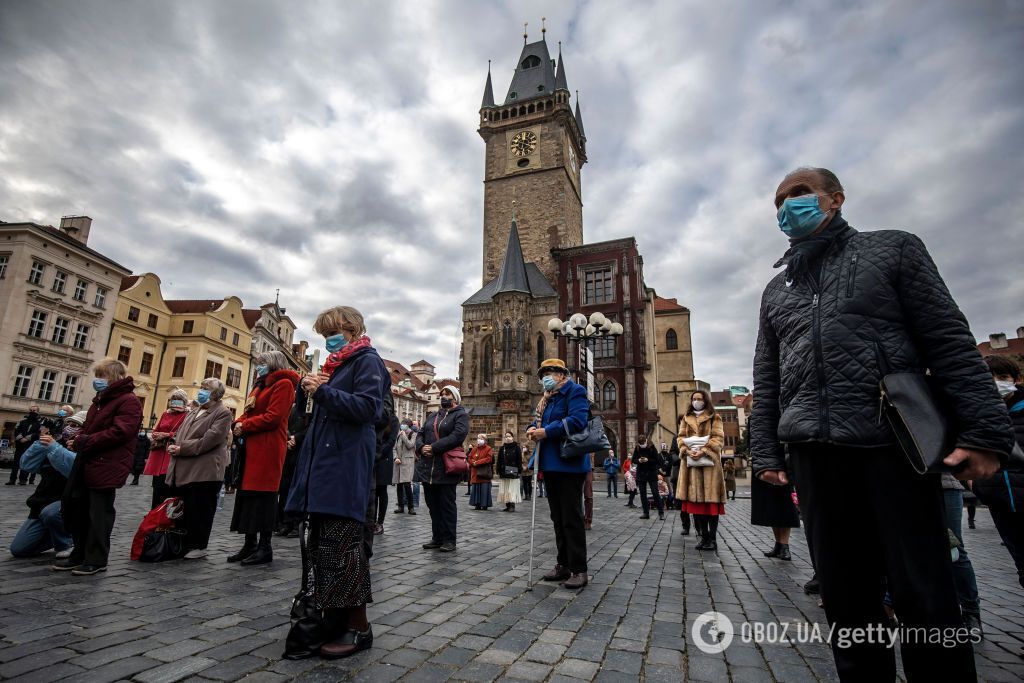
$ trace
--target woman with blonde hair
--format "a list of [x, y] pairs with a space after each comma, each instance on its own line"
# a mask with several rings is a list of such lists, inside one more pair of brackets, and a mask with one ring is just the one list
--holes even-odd
[[308, 517], [309, 533], [303, 564], [311, 567], [303, 583], [304, 593], [324, 615], [323, 626], [329, 632], [323, 642], [305, 642], [301, 627], [289, 635], [285, 656], [294, 660], [318, 654], [325, 658], [344, 658], [371, 647], [374, 638], [365, 607], [372, 599], [368, 549], [364, 534], [369, 499], [372, 491], [377, 443], [375, 424], [384, 412], [385, 393], [390, 394], [391, 377], [366, 332], [362, 315], [354, 308], [340, 305], [320, 313], [312, 329], [324, 337], [328, 356], [320, 373], [303, 376], [300, 386], [313, 401], [313, 415], [299, 453], [286, 510]]
[[134, 383], [121, 361], [106, 359], [95, 364], [92, 386], [96, 392], [83, 426], [69, 446], [77, 453], [62, 504], [64, 521], [73, 538], [73, 550], [70, 556], [55, 563], [53, 569], [59, 571], [71, 570], [73, 576], [92, 575], [106, 570], [110, 546], [110, 537], [116, 514], [114, 503], [116, 490], [125, 484], [132, 465], [138, 430], [142, 422], [142, 406], [134, 391]]
[[696, 548], [700, 550], [717, 550], [717, 535], [718, 519], [725, 511], [726, 490], [721, 454], [724, 443], [724, 427], [721, 417], [717, 415], [709, 394], [703, 390], [698, 390], [693, 393], [679, 426], [677, 441], [681, 460], [676, 497], [681, 502], [681, 515], [694, 514], [694, 524], [701, 539]]
[[166, 410], [159, 419], [150, 436], [151, 443], [150, 452], [142, 474], [152, 476], [152, 487], [153, 491], [151, 509], [155, 509], [170, 495], [166, 480], [166, 475], [170, 460], [167, 449], [188, 413], [188, 396], [184, 390], [177, 388], [169, 395]]

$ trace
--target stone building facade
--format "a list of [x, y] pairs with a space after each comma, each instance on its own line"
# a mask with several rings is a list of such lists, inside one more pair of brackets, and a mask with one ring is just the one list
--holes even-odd
[[70, 404], [78, 410], [88, 406], [94, 395], [91, 385], [91, 365], [104, 356], [121, 280], [130, 270], [87, 246], [92, 220], [85, 216], [63, 217], [59, 228], [30, 222], [0, 223], [0, 382], [0, 422], [3, 438], [11, 438], [14, 426], [27, 412], [30, 404], [38, 404], [42, 415], [53, 415], [61, 404]]
[[225, 385], [224, 405], [237, 415], [243, 408], [251, 373], [250, 354], [252, 334], [244, 315], [242, 301], [234, 296], [211, 300], [171, 300], [163, 298], [160, 278], [151, 272], [127, 277], [122, 282], [107, 352], [109, 356], [122, 360], [136, 379], [138, 395], [143, 402], [145, 424], [151, 427], [163, 412], [170, 394], [175, 388], [182, 388], [193, 398], [204, 378], [217, 376]]
[[[301, 374], [310, 373], [312, 358], [307, 356], [308, 345], [306, 341], [295, 342], [294, 337], [297, 327], [286, 313], [286, 309], [280, 307], [279, 301], [264, 304], [259, 309], [243, 309], [243, 316], [252, 334], [250, 362], [260, 353], [276, 350], [284, 354], [292, 368]], [[250, 388], [254, 378], [250, 376], [246, 387]]]

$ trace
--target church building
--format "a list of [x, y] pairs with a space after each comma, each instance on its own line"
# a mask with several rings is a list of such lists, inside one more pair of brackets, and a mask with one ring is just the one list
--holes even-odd
[[553, 339], [547, 324], [551, 318], [598, 311], [625, 328], [622, 337], [590, 344], [594, 357], [592, 386], [595, 413], [602, 415], [615, 449], [631, 448], [641, 431], [660, 441], [673, 429], [672, 389], [664, 396], [658, 377], [659, 351], [670, 339], [658, 339], [657, 330], [672, 330], [673, 386], [677, 392], [695, 387], [690, 349], [689, 310], [680, 305], [655, 307], [656, 293], [643, 282], [643, 261], [633, 237], [592, 244], [584, 244], [581, 170], [587, 159], [587, 143], [578, 98], [573, 107], [564, 58], [559, 47], [557, 60], [552, 58], [545, 39], [528, 44], [524, 35], [524, 45], [503, 103], [495, 103], [491, 75], [488, 71], [477, 130], [485, 144], [482, 287], [463, 303], [463, 339], [460, 366], [461, 395], [471, 418], [470, 434], [485, 433], [496, 443], [507, 429], [521, 440], [542, 392], [534, 372], [544, 357], [562, 357], [575, 372], [581, 368], [580, 352], [575, 343]]

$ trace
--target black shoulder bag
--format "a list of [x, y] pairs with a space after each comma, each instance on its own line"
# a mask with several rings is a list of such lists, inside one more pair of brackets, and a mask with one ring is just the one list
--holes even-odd
[[283, 657], [290, 660], [304, 659], [317, 655], [321, 646], [328, 640], [329, 634], [323, 611], [316, 608], [314, 594], [315, 581], [313, 565], [309, 557], [307, 536], [309, 532], [309, 520], [304, 520], [300, 526], [300, 545], [302, 569], [302, 579], [300, 591], [294, 596], [290, 614], [291, 626], [286, 638], [285, 650]]
[[917, 474], [952, 472], [962, 468], [966, 463], [957, 468], [951, 468], [942, 462], [955, 448], [955, 439], [943, 409], [943, 396], [931, 377], [918, 373], [905, 372], [885, 374], [880, 382], [880, 418], [885, 416], [909, 462]]

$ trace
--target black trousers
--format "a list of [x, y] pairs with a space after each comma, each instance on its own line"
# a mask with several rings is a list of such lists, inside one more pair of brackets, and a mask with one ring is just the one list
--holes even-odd
[[180, 526], [187, 531], [185, 542], [188, 550], [203, 550], [207, 548], [216, 510], [218, 495], [223, 482], [219, 481], [197, 482], [174, 488], [171, 495], [181, 498], [184, 504], [184, 508]]
[[[28, 450], [29, 444], [20, 449], [15, 448], [15, 457], [13, 462], [9, 479], [9, 483], [14, 484], [17, 480], [22, 484], [26, 484], [29, 480], [30, 473], [24, 470], [20, 470], [20, 464], [23, 453]], [[35, 475], [31, 474], [31, 481], [35, 481]]]
[[533, 480], [532, 476], [525, 476], [521, 478], [521, 491], [523, 498], [528, 499], [532, 497], [533, 487]]
[[387, 512], [387, 508], [389, 500], [388, 493], [388, 485], [384, 484], [375, 486], [376, 508], [377, 506], [376, 523], [379, 524], [383, 524]]
[[152, 477], [152, 490], [153, 494], [152, 499], [151, 509], [154, 509], [164, 502], [165, 499], [172, 496], [171, 489], [166, 483], [166, 475], [157, 475]]
[[411, 483], [407, 482], [396, 484], [397, 506], [400, 509], [406, 507], [413, 508], [414, 504], [413, 492]]
[[[816, 444], [791, 445], [789, 468], [796, 485], [828, 621], [838, 629], [873, 627], [887, 623], [882, 601], [886, 586], [892, 596], [894, 609], [903, 629], [937, 629], [946, 635], [963, 626], [953, 575], [939, 475], [917, 476], [898, 448], [855, 448]], [[904, 638], [900, 647], [907, 681], [976, 681], [973, 646], [968, 641], [950, 647], [910, 642], [914, 638]], [[895, 651], [883, 644], [841, 642], [837, 636], [831, 646], [841, 681], [892, 681], [896, 678]]]
[[575, 573], [587, 573], [587, 554], [583, 512], [580, 502], [583, 495], [586, 473], [545, 472], [544, 475], [551, 518], [554, 528], [557, 551], [557, 563]]
[[73, 537], [74, 549], [69, 559], [70, 563], [106, 567], [110, 548], [110, 538], [116, 515], [114, 504], [116, 489], [89, 489], [75, 491], [62, 508], [65, 524]]
[[432, 534], [432, 540], [443, 543], [456, 543], [457, 523], [456, 485], [436, 484], [430, 484], [422, 483], [424, 497], [431, 518]]
[[638, 481], [638, 485], [640, 493], [642, 507], [644, 514], [649, 514], [650, 508], [650, 503], [647, 496], [648, 486], [652, 494], [654, 503], [660, 513], [664, 511], [664, 503], [658, 491], [657, 480], [654, 480]]
[[1019, 583], [1024, 587], [1024, 511], [1020, 507], [1018, 502], [1018, 510], [1014, 512], [991, 506], [989, 509], [997, 530], [1015, 564], [1018, 574]]

